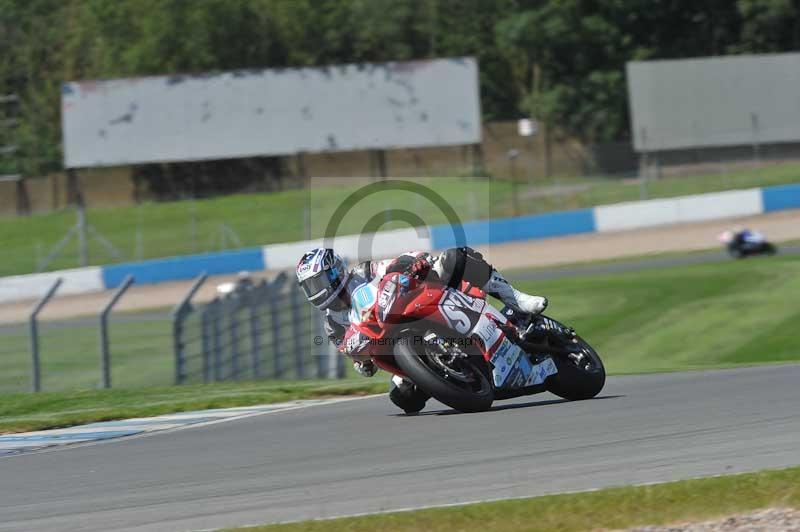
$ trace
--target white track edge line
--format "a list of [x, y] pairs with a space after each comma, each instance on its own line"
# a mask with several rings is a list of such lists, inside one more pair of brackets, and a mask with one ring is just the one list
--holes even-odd
[[[364, 399], [379, 397], [388, 394], [382, 393], [351, 397], [334, 398], [310, 404], [299, 404], [273, 410], [250, 412], [235, 416], [211, 420], [206, 422], [190, 424], [161, 430], [145, 431], [133, 435], [82, 442], [76, 442], [71, 444], [53, 445], [30, 451], [24, 451], [14, 454], [0, 455], [0, 460], [29, 455], [60, 451], [91, 446], [132, 440], [160, 434], [164, 434], [199, 427], [203, 427], [247, 418], [280, 413], [318, 406], [323, 406]], [[268, 406], [268, 403], [251, 406]]]

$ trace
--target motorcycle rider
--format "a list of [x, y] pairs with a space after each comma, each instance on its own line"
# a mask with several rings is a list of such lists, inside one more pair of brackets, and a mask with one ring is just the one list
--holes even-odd
[[746, 228], [738, 228], [733, 231], [733, 242], [736, 246], [741, 247], [747, 244], [761, 244], [766, 240], [764, 236], [757, 231]]
[[[537, 315], [546, 309], [548, 302], [546, 298], [527, 294], [516, 289], [476, 251], [468, 247], [450, 248], [437, 255], [421, 252], [407, 252], [393, 259], [361, 262], [352, 270], [348, 270], [346, 261], [331, 248], [315, 248], [302, 256], [296, 269], [297, 280], [309, 302], [318, 309], [325, 312], [325, 329], [329, 339], [335, 342], [339, 349], [354, 360], [354, 368], [363, 376], [371, 377], [377, 372], [377, 368], [368, 356], [361, 357], [342, 343], [349, 325], [350, 293], [360, 285], [391, 272], [405, 273], [423, 280], [429, 277], [453, 288], [460, 287], [463, 280], [481, 289], [517, 311]], [[423, 408], [428, 396], [412, 383], [394, 375], [391, 385], [390, 397], [394, 404], [408, 412], [417, 412]]]

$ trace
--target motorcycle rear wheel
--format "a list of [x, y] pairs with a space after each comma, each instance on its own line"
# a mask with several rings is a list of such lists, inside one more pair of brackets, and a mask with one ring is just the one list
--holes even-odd
[[562, 356], [555, 356], [553, 359], [558, 369], [558, 373], [549, 379], [547, 387], [550, 392], [570, 401], [590, 399], [598, 395], [604, 386], [606, 377], [603, 363], [596, 351], [586, 342], [582, 338], [577, 337], [578, 342], [583, 351], [586, 358], [582, 364], [576, 362], [572, 359]]
[[491, 373], [484, 358], [476, 354], [462, 353], [467, 356], [458, 359], [457, 373], [471, 381], [463, 380], [447, 373], [434, 359], [435, 355], [426, 344], [416, 345], [409, 337], [409, 341], [400, 341], [395, 348], [395, 358], [398, 365], [421, 390], [450, 407], [461, 412], [478, 412], [488, 410], [494, 401], [494, 394]]

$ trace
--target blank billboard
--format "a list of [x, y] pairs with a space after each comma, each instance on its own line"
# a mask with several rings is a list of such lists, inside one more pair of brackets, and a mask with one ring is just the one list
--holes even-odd
[[632, 132], [636, 151], [652, 151], [698, 147], [714, 147], [799, 141], [800, 134], [800, 54], [774, 54], [719, 57], [683, 60], [665, 60], [627, 63], [627, 73]]
[[477, 63], [472, 57], [423, 61], [349, 65], [315, 68], [251, 70], [192, 76], [168, 76], [64, 83], [62, 87], [62, 120], [65, 166], [72, 168], [158, 162], [216, 159], [315, 152], [473, 144], [481, 142], [481, 122]]

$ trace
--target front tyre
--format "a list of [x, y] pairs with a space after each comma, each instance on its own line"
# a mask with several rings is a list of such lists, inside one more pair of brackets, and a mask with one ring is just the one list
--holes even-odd
[[549, 379], [547, 387], [550, 392], [570, 401], [590, 399], [596, 396], [603, 389], [605, 381], [605, 371], [602, 361], [596, 351], [586, 342], [582, 338], [576, 337], [580, 351], [566, 356], [554, 356], [553, 359], [558, 369], [558, 373]]
[[398, 365], [421, 390], [450, 407], [461, 412], [476, 412], [488, 410], [493, 403], [494, 395], [490, 369], [482, 356], [468, 353], [460, 347], [448, 346], [443, 344], [444, 339], [428, 333], [425, 337], [426, 341], [418, 344], [409, 338], [405, 341], [400, 341], [395, 348], [395, 358]]

